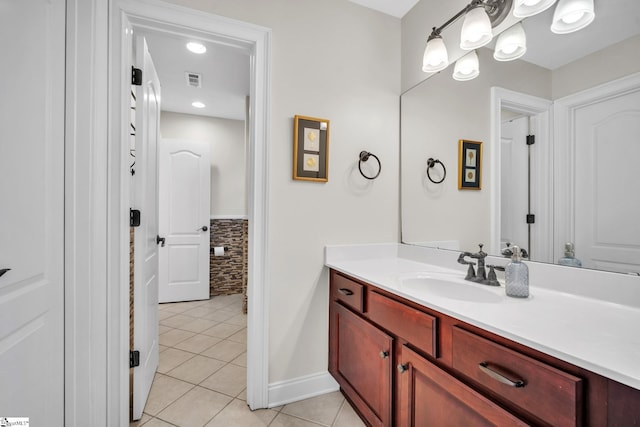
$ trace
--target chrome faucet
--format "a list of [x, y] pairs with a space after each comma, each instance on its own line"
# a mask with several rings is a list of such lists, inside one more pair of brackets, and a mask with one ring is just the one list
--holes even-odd
[[[490, 268], [488, 277], [485, 267], [485, 259], [487, 255], [483, 250], [483, 244], [479, 244], [480, 251], [476, 253], [464, 252], [460, 253], [457, 262], [461, 264], [469, 266], [467, 272], [465, 279], [474, 282], [492, 286], [499, 286], [499, 283], [496, 277], [495, 269], [501, 269], [495, 266], [487, 266]], [[477, 272], [474, 266], [474, 262], [466, 260], [467, 257], [477, 260]]]

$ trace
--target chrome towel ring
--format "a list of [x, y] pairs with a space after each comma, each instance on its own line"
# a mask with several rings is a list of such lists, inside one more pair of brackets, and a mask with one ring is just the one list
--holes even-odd
[[[359, 160], [358, 167], [361, 174], [364, 178], [371, 180], [375, 179], [380, 175], [381, 169], [381, 163], [379, 159], [375, 154], [365, 151], [361, 151], [359, 155]], [[371, 157], [375, 158], [378, 164], [378, 169], [377, 173], [373, 176], [367, 176], [362, 170], [362, 162], [366, 162]]]
[[[427, 161], [427, 176], [430, 181], [436, 184], [440, 184], [441, 183], [445, 180], [446, 176], [446, 168], [444, 164], [439, 160], [437, 159], [429, 158]], [[435, 181], [430, 175], [430, 169], [434, 167], [436, 163], [441, 165], [443, 170], [443, 174], [442, 178], [438, 181]]]

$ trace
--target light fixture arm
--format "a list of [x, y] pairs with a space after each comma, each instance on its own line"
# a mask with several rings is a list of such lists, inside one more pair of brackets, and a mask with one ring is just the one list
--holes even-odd
[[440, 36], [441, 32], [443, 31], [463, 16], [470, 10], [480, 6], [484, 7], [491, 21], [493, 27], [495, 27], [501, 23], [508, 14], [511, 9], [512, 3], [513, 0], [472, 0], [470, 3], [439, 27], [433, 27], [432, 32], [428, 38], [428, 41]]

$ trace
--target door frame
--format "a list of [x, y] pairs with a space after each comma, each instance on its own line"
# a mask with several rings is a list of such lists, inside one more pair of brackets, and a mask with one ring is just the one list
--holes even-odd
[[[553, 224], [553, 165], [552, 148], [553, 144], [551, 128], [552, 110], [553, 101], [498, 87], [491, 87], [491, 104], [490, 121], [491, 127], [490, 138], [491, 142], [490, 161], [491, 190], [490, 197], [490, 240], [489, 253], [500, 253], [501, 208], [501, 196], [500, 192], [501, 178], [500, 164], [501, 154], [501, 109], [507, 109], [535, 117], [535, 127], [532, 132], [536, 135], [536, 155], [532, 162], [532, 169], [543, 171], [535, 177], [531, 198], [537, 208], [535, 213], [536, 217], [536, 222]], [[539, 227], [531, 233], [538, 245], [537, 253], [542, 254], [542, 258], [535, 260], [540, 261], [552, 262], [553, 248], [553, 226], [544, 228]]]
[[[128, 177], [128, 151], [117, 141], [128, 140], [126, 127], [129, 111], [129, 70], [125, 70], [130, 55], [124, 21], [128, 19], [133, 26], [186, 35], [197, 33], [199, 37], [246, 51], [251, 55], [250, 86], [251, 111], [248, 156], [248, 196], [249, 240], [247, 350], [247, 402], [252, 409], [265, 408], [268, 404], [268, 286], [267, 256], [268, 155], [270, 104], [271, 29], [154, 0], [111, 0], [109, 77], [110, 87], [118, 89], [109, 92], [110, 132], [109, 150], [114, 153], [110, 158], [120, 160], [109, 166], [109, 175]], [[121, 209], [117, 236], [109, 237], [112, 244], [118, 247], [118, 259], [111, 266], [119, 279], [119, 295], [114, 299], [107, 315], [118, 325], [119, 334], [109, 336], [110, 344], [123, 349], [122, 355], [128, 354], [129, 319], [128, 310], [129, 286], [128, 237], [129, 233], [128, 210]], [[128, 363], [123, 359], [115, 371], [109, 375], [119, 379], [120, 389], [116, 394], [123, 412], [128, 413]], [[113, 178], [121, 184], [109, 191], [110, 198], [124, 207], [129, 204], [129, 180]]]

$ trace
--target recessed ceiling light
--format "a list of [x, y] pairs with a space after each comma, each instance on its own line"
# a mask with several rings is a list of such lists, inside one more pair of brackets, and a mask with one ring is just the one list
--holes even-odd
[[197, 101], [196, 101], [192, 103], [192, 106], [196, 108], [204, 108], [206, 105], [204, 103]]
[[206, 47], [200, 43], [194, 42], [188, 42], [186, 46], [188, 50], [189, 50], [194, 53], [198, 54], [202, 54], [206, 52]]

